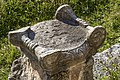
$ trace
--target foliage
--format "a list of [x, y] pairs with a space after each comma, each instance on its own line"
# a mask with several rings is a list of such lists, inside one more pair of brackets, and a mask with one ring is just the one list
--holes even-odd
[[6, 80], [8, 76], [7, 76], [10, 70], [11, 65], [14, 59], [21, 55], [20, 54], [16, 48], [8, 42], [7, 38], [6, 38], [9, 31], [18, 29], [19, 28], [27, 26], [30, 26], [36, 23], [41, 21], [53, 19], [54, 14], [56, 10], [59, 6], [63, 4], [67, 4], [71, 5], [71, 6], [76, 14], [77, 14], [77, 16], [87, 21], [93, 26], [102, 25], [107, 31], [107, 38], [103, 46], [100, 50], [101, 51], [105, 50], [106, 49], [112, 45], [116, 43], [120, 43], [120, 26], [119, 28], [120, 22], [120, 1], [118, 0], [0, 0], [0, 41], [0, 79], [5, 80]]
[[8, 73], [10, 70], [11, 64], [13, 61], [14, 60], [19, 56], [20, 56], [20, 54], [17, 49], [8, 42], [7, 38], [6, 38], [1, 41], [0, 42], [0, 80], [7, 80], [8, 74], [10, 73]]

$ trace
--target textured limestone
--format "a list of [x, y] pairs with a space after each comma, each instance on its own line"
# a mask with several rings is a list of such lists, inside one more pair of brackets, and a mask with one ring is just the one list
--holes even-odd
[[55, 14], [55, 19], [53, 20], [48, 21], [44, 21], [29, 27], [25, 27], [18, 30], [9, 32], [9, 39], [12, 44], [19, 47], [23, 55], [18, 59], [13, 62], [13, 66], [12, 66], [10, 75], [9, 76], [9, 80], [93, 80], [93, 74], [92, 70], [93, 66], [93, 60], [92, 56], [97, 52], [97, 50], [101, 45], [105, 39], [106, 33], [105, 29], [103, 27], [99, 26], [94, 27], [94, 28], [90, 26], [84, 21], [79, 18], [77, 18], [69, 5], [64, 5], [60, 7], [59, 7]]
[[[99, 78], [101, 78], [105, 76], [109, 76], [111, 74], [107, 71], [109, 70], [104, 70], [107, 68], [112, 71], [114, 71], [119, 70], [113, 65], [117, 65], [115, 66], [120, 67], [120, 44], [116, 44], [112, 46], [108, 49], [100, 53], [97, 53], [97, 54], [93, 56], [94, 60], [93, 72], [94, 76], [94, 80], [99, 80]], [[120, 80], [120, 77], [119, 78]]]

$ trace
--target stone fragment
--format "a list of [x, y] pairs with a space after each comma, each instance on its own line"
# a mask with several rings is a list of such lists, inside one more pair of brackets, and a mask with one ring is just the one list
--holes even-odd
[[[100, 53], [97, 53], [93, 56], [94, 60], [93, 72], [94, 76], [94, 80], [98, 80], [103, 77], [108, 76], [110, 76], [110, 74], [108, 70], [105, 69], [108, 68], [110, 70], [115, 72], [117, 69], [118, 71], [117, 67], [119, 67], [120, 69], [120, 44], [116, 44], [112, 46], [108, 49]], [[119, 78], [120, 80], [120, 75]]]
[[105, 39], [106, 35], [106, 32], [104, 28], [100, 26], [92, 27], [90, 26], [84, 21], [79, 18], [77, 18], [69, 5], [64, 5], [60, 7], [59, 7], [57, 11], [56, 10], [55, 18], [54, 20], [46, 21], [41, 22], [33, 26], [22, 28], [18, 30], [9, 32], [8, 36], [10, 41], [13, 45], [18, 46], [23, 54], [20, 58], [13, 62], [13, 66], [12, 66], [10, 75], [9, 76], [9, 80], [93, 80], [93, 74], [92, 70], [93, 66], [93, 60], [92, 56], [97, 52], [97, 50], [102, 44]]

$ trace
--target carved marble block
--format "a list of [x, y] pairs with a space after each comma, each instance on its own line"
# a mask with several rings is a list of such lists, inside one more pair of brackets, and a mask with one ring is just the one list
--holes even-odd
[[55, 14], [55, 19], [53, 20], [40, 22], [32, 26], [25, 27], [15, 31], [10, 31], [8, 35], [9, 35], [9, 39], [11, 43], [19, 48], [23, 54], [22, 54], [20, 58], [14, 61], [11, 70], [11, 72], [8, 79], [11, 80], [93, 80], [93, 74], [92, 70], [94, 61], [93, 60], [92, 55], [94, 55], [97, 51], [97, 50], [101, 45], [105, 39], [106, 33], [106, 32], [104, 28], [100, 26], [92, 27], [88, 25], [85, 21], [78, 18], [76, 16], [69, 5], [64, 5], [59, 7]]

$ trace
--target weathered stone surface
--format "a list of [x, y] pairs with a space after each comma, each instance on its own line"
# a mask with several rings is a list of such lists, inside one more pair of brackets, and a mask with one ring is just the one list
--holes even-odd
[[[99, 80], [99, 78], [101, 78], [105, 76], [109, 76], [111, 74], [107, 71], [109, 70], [104, 70], [107, 68], [112, 71], [112, 70], [115, 71], [119, 69], [116, 69], [114, 65], [117, 65], [115, 66], [120, 67], [120, 44], [116, 44], [112, 46], [108, 49], [100, 53], [97, 53], [97, 54], [93, 56], [94, 60], [93, 72], [94, 76], [94, 80]], [[120, 77], [119, 78], [120, 80]]]
[[93, 60], [92, 55], [94, 55], [97, 51], [97, 50], [101, 45], [105, 39], [106, 32], [103, 27], [99, 26], [94, 27], [89, 26], [86, 22], [75, 16], [70, 6], [66, 5], [62, 5], [56, 12], [55, 17], [56, 19], [48, 21], [41, 22], [33, 26], [27, 27], [14, 31], [9, 32], [9, 39], [11, 43], [20, 48], [21, 52], [23, 52], [23, 56], [17, 60], [15, 60], [19, 63], [14, 62], [11, 70], [11, 74], [9, 76], [9, 80], [59, 80], [93, 80], [93, 75], [92, 71], [93, 65]]
[[21, 56], [18, 60], [17, 58], [13, 63], [11, 70], [11, 72], [8, 79], [11, 80], [41, 80], [41, 79], [37, 71], [35, 71], [37, 70], [32, 67], [35, 65], [31, 65], [33, 64], [29, 61], [31, 60], [29, 59], [24, 55], [25, 56]]

